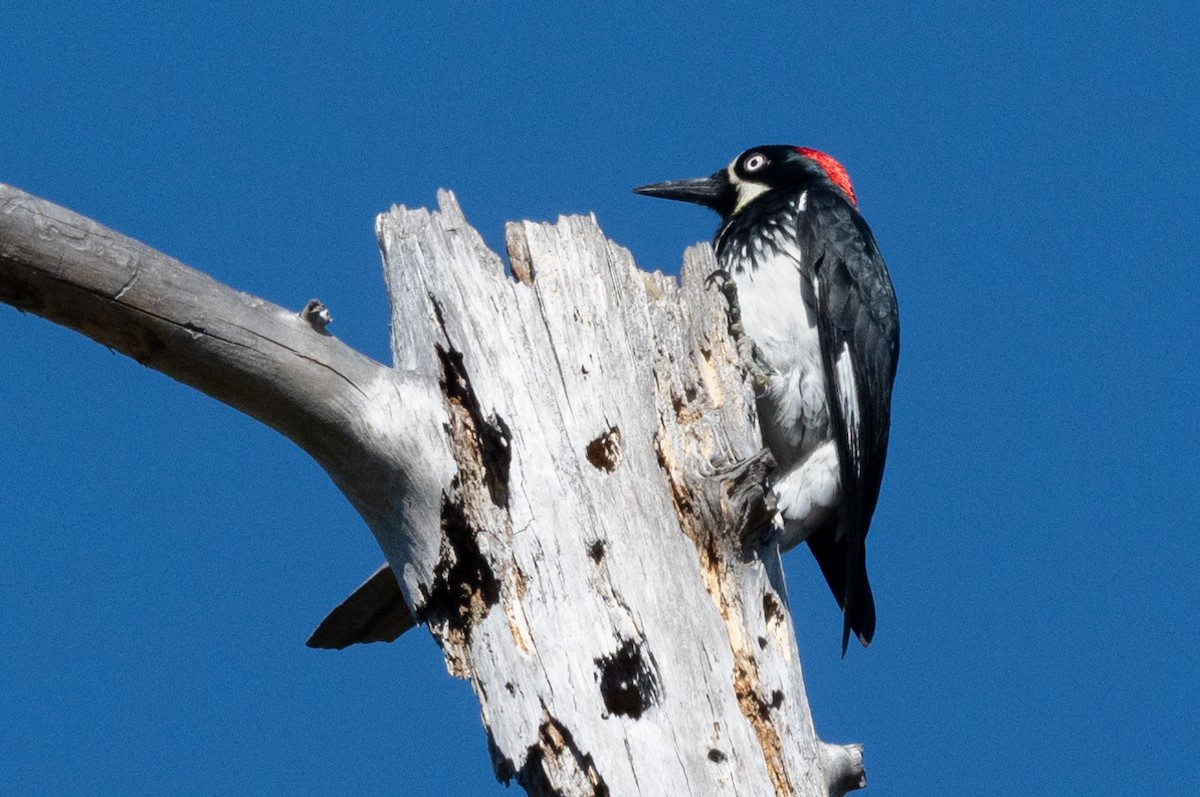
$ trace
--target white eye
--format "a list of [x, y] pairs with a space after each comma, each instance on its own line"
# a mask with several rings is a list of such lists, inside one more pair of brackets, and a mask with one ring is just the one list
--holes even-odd
[[767, 165], [768, 161], [767, 157], [760, 153], [752, 153], [743, 161], [743, 169], [748, 173], [757, 172]]

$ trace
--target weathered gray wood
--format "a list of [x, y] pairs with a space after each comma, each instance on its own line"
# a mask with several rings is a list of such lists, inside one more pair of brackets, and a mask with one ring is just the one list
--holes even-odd
[[[80, 216], [0, 185], [0, 300], [59, 322], [261, 419], [305, 448], [329, 473], [375, 533], [402, 593], [442, 646], [450, 672], [469, 679], [479, 699], [498, 773], [536, 795], [824, 795], [862, 785], [861, 751], [820, 743], [813, 729], [763, 482], [770, 463], [759, 451], [752, 396], [727, 333], [723, 298], [702, 283], [715, 267], [707, 245], [688, 250], [681, 287], [672, 278], [644, 273], [587, 218], [510, 225], [507, 237], [513, 277], [468, 225], [451, 194], [439, 194], [439, 212], [394, 208], [376, 223], [392, 302], [393, 369], [374, 363], [326, 334], [327, 312], [312, 302], [299, 315], [238, 292]], [[368, 626], [396, 593], [383, 569], [358, 594], [342, 619]], [[406, 621], [387, 612], [385, 626]]]
[[685, 259], [682, 290], [673, 279], [638, 271], [628, 253], [605, 239], [593, 219], [565, 218], [556, 225], [517, 223], [506, 231], [514, 279], [465, 221], [452, 195], [441, 193], [439, 213], [395, 208], [377, 223], [393, 307], [395, 362], [424, 374], [440, 373], [447, 398], [457, 475], [443, 509], [443, 529], [423, 532], [443, 542], [435, 572], [469, 574], [467, 578], [401, 583], [443, 648], [451, 671], [470, 680], [481, 703], [498, 774], [518, 780], [531, 794], [827, 794], [851, 754], [829, 755], [812, 730], [779, 562], [762, 504], [765, 468], [742, 468], [735, 478], [721, 473], [759, 453], [753, 398], [727, 334], [723, 298], [703, 285], [715, 266], [708, 246], [692, 248]]
[[[322, 331], [316, 308], [303, 317], [259, 298], [238, 292], [156, 251], [77, 214], [0, 183], [0, 300], [68, 327], [257, 418], [297, 443], [319, 462], [375, 532], [385, 550], [406, 550], [403, 527], [410, 522], [437, 526], [440, 490], [450, 466], [442, 431], [444, 415], [435, 378], [394, 370], [371, 360]], [[437, 469], [437, 452], [443, 452], [442, 470]]]

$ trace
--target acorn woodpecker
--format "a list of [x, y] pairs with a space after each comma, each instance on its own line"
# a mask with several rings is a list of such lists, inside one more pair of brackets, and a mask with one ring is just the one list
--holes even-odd
[[899, 354], [899, 316], [893, 286], [871, 231], [857, 209], [857, 201], [846, 171], [834, 158], [812, 149], [772, 144], [749, 149], [711, 177], [663, 182], [633, 189], [636, 193], [708, 206], [722, 217], [713, 242], [723, 276], [734, 282], [742, 329], [756, 350], [749, 368], [759, 374], [758, 412], [764, 443], [778, 463], [771, 480], [783, 526], [778, 543], [784, 551], [806, 540], [844, 614], [842, 654], [852, 630], [864, 647], [873, 639], [876, 612], [865, 565], [865, 540], [878, 498], [888, 444], [891, 393]]

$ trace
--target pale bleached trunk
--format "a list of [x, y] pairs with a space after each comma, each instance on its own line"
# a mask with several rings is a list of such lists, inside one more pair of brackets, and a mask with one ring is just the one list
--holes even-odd
[[467, 224], [452, 195], [439, 194], [439, 212], [394, 208], [376, 223], [392, 305], [393, 369], [370, 361], [326, 335], [320, 313], [295, 314], [237, 292], [100, 226], [8, 187], [0, 187], [0, 299], [77, 329], [249, 413], [295, 440], [319, 461], [372, 528], [408, 602], [441, 645], [451, 673], [469, 679], [479, 700], [497, 774], [536, 795], [836, 795], [863, 783], [859, 748], [824, 745], [813, 730], [764, 484], [770, 458], [760, 453], [753, 398], [727, 333], [724, 298], [703, 284], [715, 267], [707, 245], [688, 250], [681, 284], [637, 270], [628, 252], [606, 240], [593, 219], [572, 217], [553, 225], [513, 223], [506, 232], [513, 277]]

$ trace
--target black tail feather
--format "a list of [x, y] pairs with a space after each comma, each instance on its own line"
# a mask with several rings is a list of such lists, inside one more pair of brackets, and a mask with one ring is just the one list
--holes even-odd
[[837, 525], [832, 525], [815, 533], [808, 538], [808, 544], [844, 616], [842, 640], [842, 653], [844, 657], [848, 644], [851, 631], [865, 648], [873, 639], [876, 623], [875, 606], [866, 568], [864, 547], [859, 540], [856, 552], [847, 534], [835, 541]]

